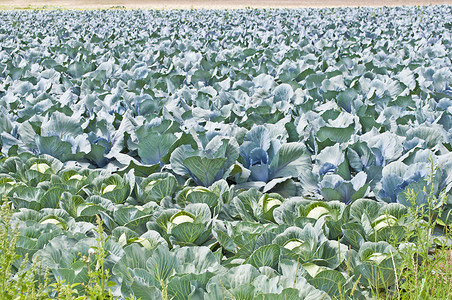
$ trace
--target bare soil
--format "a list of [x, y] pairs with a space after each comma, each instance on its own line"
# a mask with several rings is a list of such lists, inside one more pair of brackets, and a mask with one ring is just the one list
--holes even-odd
[[50, 9], [54, 8], [75, 9], [105, 9], [109, 8], [144, 9], [198, 9], [202, 8], [211, 9], [236, 9], [249, 7], [258, 8], [285, 8], [308, 7], [333, 7], [348, 6], [352, 7], [361, 6], [391, 6], [414, 5], [428, 5], [447, 4], [452, 5], [452, 0], [381, 0], [377, 1], [373, 0], [94, 0], [92, 1], [82, 0], [0, 0], [0, 9], [39, 9], [46, 8]]

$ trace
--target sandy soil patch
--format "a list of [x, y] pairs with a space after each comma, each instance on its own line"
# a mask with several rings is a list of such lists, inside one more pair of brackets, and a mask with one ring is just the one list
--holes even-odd
[[129, 9], [189, 9], [193, 8], [197, 9], [201, 8], [216, 9], [233, 9], [250, 7], [261, 8], [273, 8], [284, 7], [288, 8], [303, 7], [329, 7], [352, 6], [390, 6], [413, 5], [425, 5], [448, 4], [452, 5], [452, 0], [382, 0], [378, 1], [370, 0], [274, 0], [97, 0], [89, 1], [83, 0], [79, 1], [75, 0], [70, 1], [68, 0], [49, 0], [45, 1], [41, 0], [0, 0], [0, 8], [6, 9], [43, 8], [88, 9], [103, 9], [115, 7], [123, 7]]

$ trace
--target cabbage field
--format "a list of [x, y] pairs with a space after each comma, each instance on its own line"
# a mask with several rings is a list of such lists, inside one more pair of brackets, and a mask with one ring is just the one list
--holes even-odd
[[[80, 297], [93, 282], [109, 292], [114, 299], [236, 300], [257, 299], [370, 299], [383, 289], [387, 295], [400, 291], [401, 249], [417, 248], [412, 211], [433, 213], [438, 218], [432, 237], [432, 247], [444, 240], [443, 232], [452, 222], [452, 175], [452, 6], [425, 7], [243, 10], [103, 10], [81, 11], [57, 10], [0, 12], [0, 192], [4, 199], [0, 228], [14, 236], [15, 257], [5, 285], [27, 270], [36, 284], [46, 278], [49, 285], [70, 284]], [[59, 297], [57, 289], [48, 291], [48, 297]]]

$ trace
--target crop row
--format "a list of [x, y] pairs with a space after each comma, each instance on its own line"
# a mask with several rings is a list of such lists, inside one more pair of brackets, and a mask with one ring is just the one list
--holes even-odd
[[[38, 279], [48, 270], [51, 282], [84, 283], [74, 287], [80, 292], [93, 281], [93, 270], [107, 276], [113, 297], [139, 297], [143, 299], [285, 299], [372, 298], [375, 291], [398, 289], [402, 249], [423, 247], [414, 233], [424, 212], [437, 219], [428, 234], [427, 243], [447, 242], [442, 233], [451, 224], [452, 158], [452, 120], [451, 5], [430, 7], [211, 11], [0, 11], [0, 193], [7, 198], [2, 210], [1, 229], [17, 226], [16, 255], [11, 280], [20, 275], [21, 266], [32, 269], [39, 263]], [[12, 208], [11, 221], [6, 212], [9, 204]]]

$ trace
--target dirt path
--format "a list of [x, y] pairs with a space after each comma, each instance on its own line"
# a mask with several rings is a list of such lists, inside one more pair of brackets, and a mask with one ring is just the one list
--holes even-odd
[[377, 1], [373, 0], [293, 0], [95, 0], [91, 1], [83, 0], [45, 0], [0, 0], [0, 8], [7, 9], [41, 8], [45, 7], [50, 8], [83, 9], [102, 9], [115, 7], [123, 7], [129, 9], [136, 9], [140, 8], [147, 9], [189, 9], [194, 8], [227, 9], [252, 7], [259, 8], [270, 8], [285, 7], [289, 8], [300, 7], [327, 7], [350, 6], [389, 6], [412, 5], [423, 5], [446, 4], [452, 5], [452, 0], [381, 0]]

